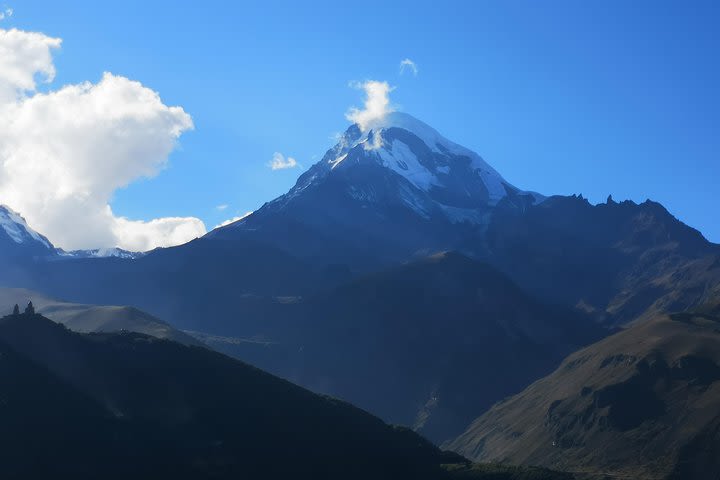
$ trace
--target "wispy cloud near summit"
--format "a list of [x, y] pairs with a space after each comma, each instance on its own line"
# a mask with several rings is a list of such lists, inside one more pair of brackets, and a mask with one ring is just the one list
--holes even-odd
[[268, 162], [268, 166], [273, 170], [278, 170], [294, 168], [299, 165], [295, 158], [291, 157], [285, 157], [281, 152], [275, 152], [272, 159]]
[[382, 121], [386, 115], [394, 111], [390, 103], [389, 94], [395, 89], [386, 82], [382, 81], [369, 80], [362, 83], [352, 83], [351, 86], [364, 90], [366, 97], [363, 110], [353, 107], [346, 113], [346, 119], [352, 122], [358, 124], [362, 131], [367, 131], [374, 122]]

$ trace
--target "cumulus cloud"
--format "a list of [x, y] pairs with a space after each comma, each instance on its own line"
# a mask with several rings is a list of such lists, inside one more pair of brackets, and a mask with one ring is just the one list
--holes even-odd
[[226, 220], [219, 224], [214, 227], [214, 229], [219, 228], [226, 226], [243, 219], [254, 213], [253, 211], [249, 211], [244, 214], [243, 215], [234, 217], [230, 219]]
[[350, 121], [357, 124], [362, 131], [367, 131], [375, 123], [382, 121], [386, 115], [394, 111], [390, 104], [389, 93], [395, 89], [387, 83], [373, 80], [369, 80], [362, 83], [351, 84], [356, 88], [364, 90], [366, 97], [363, 109], [351, 108], [346, 114], [346, 118]]
[[273, 170], [277, 170], [294, 168], [299, 165], [294, 157], [286, 157], [279, 152], [275, 152], [271, 161], [267, 165]]
[[162, 218], [146, 221], [136, 221], [114, 215], [109, 204], [114, 192], [140, 178], [154, 176], [164, 167], [181, 134], [193, 128], [192, 118], [180, 107], [170, 107], [164, 104], [157, 93], [138, 82], [106, 72], [98, 83], [87, 82], [67, 86], [45, 93], [36, 93], [36, 77], [51, 82], [55, 74], [51, 52], [61, 45], [61, 40], [40, 33], [0, 29], [0, 180], [0, 202], [22, 213], [31, 226], [62, 248], [69, 249], [118, 247], [130, 250], [144, 250], [183, 243], [205, 233], [205, 226], [199, 219], [182, 217]]
[[408, 58], [405, 59], [403, 59], [400, 63], [400, 74], [402, 74], [407, 70], [411, 71], [415, 77], [418, 73], [418, 68], [415, 62]]
[[11, 8], [5, 8], [4, 10], [0, 10], [0, 21], [1, 21], [12, 16], [13, 14], [13, 9]]
[[36, 89], [36, 77], [45, 82], [51, 82], [55, 76], [55, 70], [52, 59], [52, 50], [61, 47], [62, 40], [39, 33], [22, 31], [15, 29], [5, 30], [0, 28], [0, 106], [16, 100], [25, 94]]
[[205, 225], [200, 219], [192, 217], [166, 217], [145, 221], [135, 221], [120, 217], [114, 220], [113, 232], [122, 248], [132, 251], [146, 251], [159, 246], [171, 246], [185, 243], [206, 233]]

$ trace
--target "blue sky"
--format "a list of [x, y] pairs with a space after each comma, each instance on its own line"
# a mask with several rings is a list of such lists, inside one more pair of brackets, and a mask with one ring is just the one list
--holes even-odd
[[[596, 203], [606, 198], [661, 201], [674, 215], [720, 243], [718, 180], [720, 176], [720, 63], [716, 60], [720, 45], [720, 4], [713, 2], [612, 1], [578, 2], [485, 1], [461, 2], [296, 2], [122, 2], [122, 7], [109, 7], [107, 2], [59, 2], [24, 0], [6, 3], [15, 13], [0, 24], [63, 38], [62, 48], [53, 54], [57, 74], [51, 88], [85, 81], [98, 82], [105, 71], [133, 79], [158, 92], [166, 105], [179, 105], [192, 116], [195, 129], [183, 134], [164, 171], [116, 192], [111, 203], [115, 213], [139, 220], [170, 216], [197, 216], [210, 228], [229, 217], [252, 210], [290, 189], [302, 168], [273, 171], [267, 166], [275, 151], [294, 158], [306, 169], [332, 145], [332, 135], [346, 128], [345, 111], [363, 101], [361, 92], [349, 87], [349, 82], [376, 79], [393, 85], [392, 104], [434, 126], [447, 137], [478, 152], [514, 185], [548, 194], [582, 193]], [[419, 67], [418, 75], [399, 74], [399, 62], [410, 57]]]

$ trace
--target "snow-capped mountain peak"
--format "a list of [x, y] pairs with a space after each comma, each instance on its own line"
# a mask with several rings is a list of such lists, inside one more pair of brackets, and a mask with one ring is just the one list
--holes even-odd
[[[493, 206], [511, 192], [516, 193], [521, 191], [508, 182], [478, 154], [449, 140], [427, 124], [406, 113], [394, 112], [365, 126], [364, 131], [358, 124], [350, 126], [333, 148], [326, 153], [322, 160], [301, 177], [290, 195], [293, 196], [324, 177], [363, 162], [372, 162], [387, 168], [405, 179], [414, 187], [434, 197], [442, 207], [475, 208]], [[532, 194], [535, 201], [541, 200], [543, 196]]]
[[55, 249], [47, 238], [30, 228], [24, 218], [18, 213], [6, 206], [0, 205], [0, 226], [11, 240], [18, 244], [34, 243], [39, 244], [48, 249]]
[[436, 225], [446, 222], [457, 224], [468, 222], [480, 226], [485, 225], [496, 205], [507, 196], [523, 196], [523, 202], [535, 203], [544, 200], [540, 194], [520, 190], [508, 182], [475, 152], [449, 140], [430, 126], [406, 113], [394, 112], [362, 126], [353, 123], [338, 139], [337, 143], [316, 163], [300, 176], [295, 185], [290, 191], [265, 205], [250, 216], [230, 226], [250, 230], [260, 228], [273, 216], [282, 217], [291, 216], [301, 223], [328, 222], [353, 228], [408, 215], [421, 222], [428, 221]]
[[339, 143], [329, 152], [323, 160], [332, 171], [339, 168], [348, 158], [352, 150], [362, 148], [366, 153], [365, 157], [372, 159], [407, 179], [411, 184], [425, 192], [445, 188], [460, 176], [470, 179], [478, 178], [474, 189], [467, 190], [467, 196], [472, 197], [476, 194], [482, 194], [487, 204], [495, 204], [507, 194], [509, 190], [518, 191], [476, 153], [447, 139], [430, 126], [408, 114], [400, 112], [394, 112], [367, 125], [364, 131], [357, 125], [351, 126], [341, 138]]

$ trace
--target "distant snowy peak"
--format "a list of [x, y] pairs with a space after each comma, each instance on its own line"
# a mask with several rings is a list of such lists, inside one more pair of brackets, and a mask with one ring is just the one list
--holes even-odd
[[133, 252], [118, 248], [102, 248], [98, 249], [65, 251], [59, 252], [62, 257], [69, 258], [109, 258], [136, 259], [145, 255], [147, 253], [141, 252]]
[[18, 213], [6, 206], [0, 204], [0, 238], [4, 232], [7, 238], [11, 241], [10, 245], [16, 244], [25, 251], [27, 247], [32, 248], [36, 254], [56, 258], [60, 260], [78, 258], [98, 258], [115, 257], [125, 259], [133, 259], [141, 257], [145, 253], [132, 252], [117, 248], [102, 248], [98, 249], [66, 251], [56, 247], [44, 236], [29, 227], [24, 218]]
[[0, 226], [7, 236], [14, 242], [21, 245], [28, 244], [33, 244], [41, 246], [49, 250], [54, 250], [53, 245], [49, 242], [47, 238], [30, 228], [24, 218], [19, 214], [8, 207], [0, 205]]

